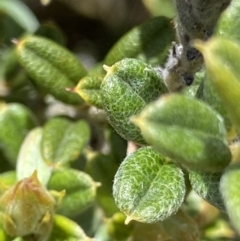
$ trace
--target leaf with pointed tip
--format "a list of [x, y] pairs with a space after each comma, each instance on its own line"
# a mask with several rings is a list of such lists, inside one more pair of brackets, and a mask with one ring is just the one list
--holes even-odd
[[98, 183], [94, 182], [92, 178], [87, 174], [83, 172], [72, 169], [60, 169], [54, 171], [49, 181], [47, 186], [49, 190], [53, 190], [60, 191], [65, 190], [66, 194], [63, 198], [57, 210], [60, 214], [68, 216], [76, 216], [82, 212], [92, 204], [95, 199], [96, 195], [96, 188], [98, 187]]
[[221, 173], [212, 173], [202, 172], [190, 171], [189, 174], [189, 179], [192, 187], [195, 192], [201, 197], [211, 204], [216, 207], [220, 210], [225, 210], [224, 204], [219, 190], [220, 179], [221, 177]]
[[240, 163], [236, 163], [231, 165], [225, 170], [225, 171], [220, 181], [220, 191], [222, 195], [226, 210], [232, 223], [239, 234], [240, 234], [240, 225], [239, 227], [240, 219], [239, 205], [240, 201], [240, 181], [239, 183], [240, 175]]
[[88, 75], [79, 81], [78, 85], [74, 88], [74, 92], [78, 93], [84, 100], [87, 103], [91, 105], [93, 105], [99, 108], [102, 108], [102, 99], [101, 86], [102, 80], [103, 78], [99, 76], [94, 76]]
[[92, 241], [92, 239], [86, 236], [86, 235], [82, 229], [78, 224], [67, 218], [63, 216], [59, 215], [55, 215], [54, 219], [53, 228], [50, 238], [49, 237], [48, 241]]
[[162, 64], [165, 60], [170, 46], [175, 37], [174, 29], [171, 25], [171, 21], [165, 17], [155, 17], [146, 22], [141, 25], [134, 28], [124, 35], [112, 48], [108, 53], [104, 61], [103, 62], [108, 65], [111, 65], [125, 58], [136, 58], [144, 61], [152, 65], [157, 65]]
[[11, 163], [11, 164], [15, 166], [17, 159], [18, 153], [21, 145], [29, 130], [36, 126], [37, 121], [33, 114], [28, 108], [21, 104], [17, 103], [13, 103], [7, 104], [3, 102], [0, 102], [0, 138], [1, 148], [4, 154]]
[[46, 163], [55, 165], [59, 166], [60, 165], [65, 165], [72, 161], [76, 160], [79, 156], [86, 145], [89, 141], [90, 137], [90, 129], [88, 123], [83, 120], [77, 121], [78, 122], [73, 122], [64, 118], [56, 117], [49, 120], [45, 125], [43, 129], [43, 136], [41, 142], [41, 151]]
[[107, 72], [101, 86], [102, 94], [102, 101], [104, 109], [106, 112], [108, 121], [112, 126], [124, 139], [133, 141], [139, 143], [145, 143], [138, 127], [134, 126], [130, 121], [130, 117], [135, 114], [139, 113], [146, 104], [158, 98], [162, 93], [167, 92], [167, 88], [162, 81], [158, 73], [149, 65], [140, 60], [132, 59], [124, 59], [110, 67], [105, 67]]
[[217, 172], [221, 171], [227, 166], [231, 159], [231, 154], [225, 139], [225, 129], [223, 119], [217, 113], [204, 103], [195, 99], [181, 95], [175, 94], [164, 95], [158, 100], [147, 105], [138, 116], [135, 116], [132, 120], [141, 130], [146, 141], [162, 153], [174, 160], [191, 169], [213, 172]]
[[44, 89], [47, 93], [51, 94], [58, 99], [64, 102], [71, 104], [82, 104], [83, 100], [77, 94], [66, 91], [66, 88], [74, 88], [75, 84], [87, 73], [85, 69], [81, 64], [76, 57], [63, 47], [48, 39], [42, 37], [30, 35], [22, 39], [17, 45], [17, 49], [16, 49], [18, 60], [19, 62], [34, 82], [40, 87]]
[[17, 179], [20, 180], [24, 178], [30, 177], [35, 170], [37, 170], [37, 172], [38, 178], [43, 185], [46, 185], [51, 175], [52, 168], [46, 164], [44, 159], [41, 153], [40, 145], [43, 133], [43, 129], [39, 127], [32, 130], [27, 136], [21, 146], [17, 161], [17, 165], [16, 169], [17, 175]]
[[205, 64], [207, 70], [210, 76], [210, 80], [213, 87], [216, 92], [219, 96], [229, 116], [232, 123], [239, 132], [240, 128], [240, 109], [238, 104], [239, 100], [240, 92], [240, 70], [238, 61], [240, 57], [240, 44], [235, 42], [218, 37], [215, 37], [205, 43], [201, 42], [196, 43], [196, 46], [203, 55], [204, 56]]
[[122, 212], [127, 216], [126, 223], [132, 220], [147, 223], [151, 223], [167, 219], [168, 217], [177, 212], [182, 204], [186, 190], [185, 185], [184, 175], [181, 169], [176, 165], [167, 161], [162, 155], [150, 147], [143, 147], [126, 157], [120, 166], [114, 178], [113, 191], [113, 195], [117, 205]]

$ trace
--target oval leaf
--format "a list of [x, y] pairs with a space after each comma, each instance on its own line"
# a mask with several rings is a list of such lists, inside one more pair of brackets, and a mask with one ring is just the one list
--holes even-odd
[[35, 81], [37, 85], [41, 87], [58, 99], [70, 104], [79, 104], [83, 102], [81, 98], [74, 93], [67, 92], [65, 88], [73, 88], [82, 77], [86, 75], [86, 71], [77, 58], [66, 49], [55, 43], [50, 40], [46, 39], [42, 37], [32, 36], [27, 36], [18, 43], [17, 44], [17, 53], [18, 59], [20, 63], [31, 78]]
[[240, 219], [239, 205], [240, 201], [240, 181], [239, 183], [240, 175], [240, 163], [235, 163], [237, 164], [230, 165], [225, 171], [220, 181], [220, 191], [222, 195], [227, 212], [231, 221], [235, 228], [238, 232], [240, 235], [240, 225], [239, 227]]
[[32, 112], [23, 105], [16, 103], [7, 104], [3, 102], [0, 102], [0, 138], [1, 148], [4, 154], [11, 163], [11, 164], [15, 165], [17, 160], [18, 153], [21, 145], [25, 137], [30, 129], [36, 126], [36, 120]]
[[82, 120], [75, 122], [70, 121], [64, 118], [57, 118], [57, 117], [48, 121], [45, 125], [43, 129], [43, 136], [41, 142], [41, 152], [46, 162], [49, 164], [57, 165], [57, 166], [66, 164], [77, 159], [85, 146], [89, 142], [90, 136], [90, 129], [88, 123]]
[[51, 172], [52, 168], [46, 164], [41, 153], [40, 145], [43, 133], [43, 132], [42, 128], [35, 128], [29, 133], [22, 144], [17, 161], [17, 165], [16, 169], [17, 173], [17, 178], [18, 180], [22, 180], [23, 178], [27, 178], [31, 176], [36, 169], [39, 181], [44, 185], [46, 185], [51, 175]]
[[57, 211], [61, 214], [68, 216], [75, 216], [79, 214], [92, 204], [95, 199], [96, 195], [96, 189], [99, 183], [95, 183], [90, 176], [83, 172], [72, 169], [68, 169], [64, 170], [55, 170], [52, 175], [48, 183], [48, 189], [59, 191], [65, 190], [66, 194], [63, 198], [61, 203]]
[[138, 143], [145, 143], [140, 133], [140, 130], [130, 122], [130, 117], [135, 114], [139, 113], [145, 105], [159, 97], [161, 93], [166, 92], [167, 90], [160, 77], [152, 67], [141, 61], [134, 59], [125, 59], [119, 62], [118, 62], [111, 67], [106, 67], [107, 73], [101, 85], [102, 93], [102, 100], [103, 106], [107, 114], [108, 121], [118, 133], [120, 135], [125, 139], [134, 141]]
[[198, 195], [217, 208], [221, 210], [225, 210], [224, 204], [220, 193], [219, 188], [220, 183], [221, 173], [215, 173], [199, 172], [191, 171], [189, 174], [189, 178], [191, 185], [193, 189]]
[[171, 42], [175, 39], [175, 35], [171, 22], [168, 18], [162, 17], [156, 17], [141, 25], [132, 29], [117, 42], [112, 48], [107, 55], [103, 62], [108, 65], [111, 65], [125, 58], [135, 58], [140, 59], [148, 63], [157, 65], [163, 63], [166, 58]]
[[78, 93], [88, 104], [93, 105], [99, 108], [102, 108], [102, 100], [101, 89], [100, 89], [102, 81], [103, 78], [99, 76], [87, 76], [80, 80], [80, 81], [78, 85], [74, 88], [74, 92]]
[[148, 143], [167, 156], [191, 169], [215, 172], [221, 171], [231, 160], [231, 154], [229, 149], [225, 142], [225, 130], [223, 120], [216, 112], [202, 102], [192, 98], [181, 95], [172, 94], [170, 95], [165, 95], [157, 101], [151, 103], [143, 109], [139, 116], [133, 117], [133, 122], [140, 127], [142, 134]]
[[204, 57], [205, 63], [206, 68], [210, 76], [210, 80], [216, 92], [219, 96], [223, 104], [227, 111], [232, 122], [239, 131], [240, 129], [240, 109], [238, 105], [240, 93], [240, 71], [238, 61], [240, 57], [240, 45], [235, 42], [220, 38], [216, 37], [205, 43], [196, 42], [196, 47], [201, 51]]
[[164, 220], [176, 212], [180, 207], [183, 201], [185, 193], [185, 184], [184, 175], [181, 169], [174, 164], [167, 162], [163, 156], [150, 147], [143, 147], [130, 155], [123, 161], [114, 178], [113, 193], [114, 198], [118, 207], [127, 217], [126, 223], [132, 220], [147, 223], [151, 223]]

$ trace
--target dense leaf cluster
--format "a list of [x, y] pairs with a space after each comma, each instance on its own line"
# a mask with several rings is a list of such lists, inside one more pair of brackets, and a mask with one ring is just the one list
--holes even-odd
[[[0, 16], [0, 24], [7, 35], [0, 36], [0, 40], [6, 47], [1, 51], [0, 114], [0, 241], [74, 241], [95, 239], [106, 241], [143, 240], [200, 241], [221, 240], [237, 240], [240, 233], [240, 195], [239, 190], [240, 168], [240, 110], [239, 106], [240, 92], [240, 47], [239, 22], [240, 0], [194, 0], [190, 1], [174, 0], [171, 5], [168, 1], [143, 1], [153, 15], [159, 15], [134, 28], [119, 39], [102, 60], [89, 70], [64, 45], [64, 38], [58, 28], [52, 25], [40, 25], [35, 17], [25, 4], [17, 0], [1, 0], [0, 7], [7, 16]], [[22, 29], [20, 36], [9, 45], [9, 18], [14, 19]], [[22, 92], [20, 100], [18, 94], [19, 88]], [[172, 21], [175, 11], [177, 17]]]

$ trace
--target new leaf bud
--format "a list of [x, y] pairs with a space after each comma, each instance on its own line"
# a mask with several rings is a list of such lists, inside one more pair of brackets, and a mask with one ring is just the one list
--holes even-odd
[[34, 240], [39, 241], [43, 241], [47, 239], [51, 232], [53, 223], [53, 219], [55, 202], [54, 199], [44, 186], [40, 182], [37, 177], [37, 173], [35, 170], [32, 175], [19, 181], [11, 188], [4, 193], [0, 199], [0, 206], [3, 212], [3, 225], [5, 230], [7, 234], [14, 237], [17, 236], [27, 237], [29, 236], [34, 237]]

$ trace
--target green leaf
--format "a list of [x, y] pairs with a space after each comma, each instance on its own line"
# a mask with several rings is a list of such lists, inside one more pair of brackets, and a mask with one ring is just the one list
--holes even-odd
[[60, 191], [65, 190], [66, 194], [63, 198], [61, 203], [58, 208], [58, 213], [67, 216], [75, 216], [79, 214], [91, 205], [95, 199], [96, 195], [96, 189], [99, 184], [93, 181], [90, 176], [83, 172], [72, 169], [60, 169], [54, 171], [48, 183], [48, 189], [53, 190]]
[[214, 87], [209, 75], [206, 75], [205, 78], [203, 85], [202, 92], [200, 99], [202, 100], [209, 105], [223, 117], [224, 119], [225, 129], [226, 127], [228, 138], [231, 139], [235, 135], [233, 127], [228, 115], [227, 111], [224, 105], [223, 101], [219, 96]]
[[128, 225], [125, 224], [126, 217], [123, 213], [119, 212], [116, 212], [112, 217], [106, 220], [107, 228], [109, 234], [112, 238], [114, 240], [119, 241], [123, 241], [129, 238], [134, 228], [134, 223], [132, 223]]
[[37, 19], [31, 11], [22, 1], [14, 0], [1, 0], [0, 3], [0, 11], [5, 13], [12, 17], [15, 21], [17, 23], [27, 31], [29, 32], [33, 32], [38, 28], [39, 24]]
[[109, 154], [111, 157], [114, 163], [115, 163], [118, 165], [121, 163], [126, 156], [127, 150], [127, 145], [128, 145], [127, 141], [120, 136], [109, 126], [109, 127], [105, 129], [105, 134], [107, 142], [110, 148], [110, 152]]
[[113, 195], [117, 205], [122, 212], [127, 216], [126, 223], [132, 220], [147, 223], [151, 223], [164, 220], [173, 214], [176, 213], [182, 204], [186, 190], [185, 185], [184, 175], [181, 169], [176, 165], [167, 161], [162, 155], [154, 150], [150, 147], [143, 147], [126, 157], [120, 166], [114, 178], [113, 191]]
[[174, 18], [176, 14], [176, 12], [174, 6], [173, 1], [165, 0], [143, 0], [143, 2], [146, 7], [153, 16], [165, 16], [170, 18]]
[[54, 220], [53, 228], [52, 233], [48, 241], [91, 241], [92, 239], [86, 236], [86, 235], [82, 229], [78, 224], [67, 218], [63, 216], [59, 215], [55, 215]]
[[17, 182], [17, 178], [16, 173], [15, 171], [6, 171], [8, 172], [1, 173], [0, 176], [0, 183], [2, 183], [7, 186], [11, 187], [12, 186]]
[[239, 102], [240, 90], [240, 80], [239, 82], [240, 74], [239, 63], [238, 61], [240, 57], [240, 46], [238, 43], [221, 38], [216, 37], [205, 43], [197, 42], [196, 46], [204, 56], [205, 64], [207, 70], [209, 74], [211, 83], [214, 89], [219, 96], [221, 100], [229, 115], [231, 121], [238, 131], [240, 130], [240, 107], [237, 103]]
[[184, 212], [180, 209], [175, 215], [163, 221], [151, 224], [136, 223], [133, 233], [132, 238], [133, 241], [145, 241], [149, 240], [154, 241], [162, 240], [167, 241], [199, 241], [199, 236], [198, 227], [196, 223]]
[[221, 173], [212, 173], [202, 172], [190, 171], [189, 175], [189, 179], [193, 189], [198, 195], [217, 208], [224, 211], [225, 209], [224, 205], [219, 189], [220, 180], [221, 176]]
[[240, 201], [240, 181], [239, 183], [240, 175], [240, 163], [236, 163], [229, 166], [225, 171], [220, 181], [220, 191], [222, 195], [226, 209], [227, 213], [228, 214], [231, 221], [238, 233], [240, 234], [240, 225], [239, 227], [240, 219], [239, 205]]
[[93, 105], [99, 108], [102, 108], [102, 95], [100, 87], [101, 87], [102, 80], [103, 78], [99, 76], [94, 76], [88, 75], [79, 81], [78, 85], [74, 88], [74, 92], [78, 93], [84, 100], [86, 102], [90, 105]]
[[55, 23], [51, 22], [47, 22], [42, 24], [41, 24], [39, 28], [34, 32], [34, 35], [45, 37], [51, 40], [52, 40], [57, 43], [64, 46], [66, 43], [66, 38], [61, 30]]
[[130, 122], [130, 117], [135, 114], [139, 113], [146, 104], [158, 98], [162, 93], [167, 91], [167, 90], [160, 77], [156, 71], [153, 68], [142, 61], [134, 59], [124, 59], [110, 67], [105, 67], [107, 72], [101, 86], [102, 92], [102, 100], [103, 106], [106, 112], [108, 121], [117, 132], [121, 136], [125, 139], [134, 141], [138, 143], [145, 143], [140, 133], [140, 130]]
[[97, 200], [100, 205], [108, 216], [110, 216], [117, 212], [118, 210], [112, 196], [112, 181], [114, 178], [115, 173], [117, 172], [118, 166], [109, 156], [101, 154], [102, 153], [89, 151], [86, 152], [87, 162], [85, 171], [96, 181], [100, 182], [101, 186], [97, 189]]
[[3, 241], [14, 241], [16, 240], [12, 240], [12, 238], [8, 235], [6, 233], [3, 226], [3, 222], [2, 224], [3, 220], [2, 213], [0, 213], [0, 240]]
[[43, 129], [41, 128], [35, 128], [28, 134], [21, 146], [17, 161], [17, 165], [16, 169], [17, 175], [17, 179], [20, 180], [31, 176], [36, 169], [39, 181], [44, 185], [46, 185], [51, 175], [52, 168], [46, 164], [44, 159], [42, 155], [41, 154], [41, 146], [40, 146], [43, 133]]
[[72, 161], [76, 160], [80, 155], [83, 149], [89, 141], [90, 137], [90, 128], [87, 122], [83, 120], [77, 121], [78, 122], [73, 122], [64, 118], [56, 117], [51, 119], [44, 125], [43, 132], [43, 136], [41, 142], [41, 153], [44, 158], [45, 162], [51, 165], [58, 166], [65, 165]]
[[239, 30], [240, 22], [239, 16], [240, 12], [240, 4], [239, 0], [231, 0], [231, 4], [230, 5], [221, 16], [220, 21], [219, 19], [218, 25], [216, 29], [216, 35], [219, 36], [226, 37], [224, 38], [240, 41], [240, 34]]
[[170, 46], [175, 37], [174, 29], [171, 25], [171, 22], [168, 18], [162, 17], [151, 18], [148, 22], [134, 28], [124, 35], [112, 48], [107, 55], [103, 62], [108, 65], [111, 65], [125, 58], [136, 58], [144, 61], [150, 64], [154, 65], [158, 65], [164, 63]]
[[217, 113], [204, 103], [195, 99], [181, 95], [174, 94], [164, 96], [158, 100], [149, 104], [143, 110], [139, 115], [133, 118], [133, 122], [138, 126], [139, 126], [146, 141], [162, 153], [174, 160], [191, 169], [214, 172], [222, 171], [231, 160], [231, 154], [225, 140], [225, 130], [223, 120]]
[[77, 94], [66, 91], [66, 87], [70, 89], [74, 87], [82, 77], [86, 75], [86, 71], [76, 57], [66, 49], [55, 43], [50, 40], [46, 39], [42, 37], [34, 36], [27, 36], [20, 41], [17, 45], [17, 52], [18, 60], [28, 74], [34, 81], [35, 83], [46, 91], [51, 94], [58, 99], [64, 102], [71, 104], [81, 104], [83, 101]]
[[7, 104], [3, 102], [0, 102], [0, 138], [1, 148], [4, 154], [11, 163], [12, 165], [16, 164], [18, 153], [22, 142], [30, 129], [36, 126], [36, 121], [35, 117], [32, 113], [28, 108], [21, 104], [15, 103]]

